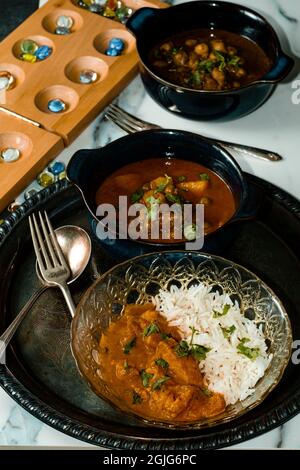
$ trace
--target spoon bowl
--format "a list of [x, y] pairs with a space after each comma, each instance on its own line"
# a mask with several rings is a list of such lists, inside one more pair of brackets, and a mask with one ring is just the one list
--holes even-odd
[[[91, 254], [91, 241], [89, 236], [85, 230], [80, 227], [71, 225], [65, 225], [54, 230], [57, 237], [57, 240], [62, 250], [64, 256], [69, 266], [71, 272], [71, 276], [67, 282], [67, 284], [73, 283], [82, 273], [85, 269], [89, 261]], [[43, 284], [46, 284], [41, 274], [37, 261], [36, 262], [36, 270], [38, 277]]]

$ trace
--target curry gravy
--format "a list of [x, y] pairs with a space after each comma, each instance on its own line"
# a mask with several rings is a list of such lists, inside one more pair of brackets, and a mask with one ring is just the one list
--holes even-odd
[[[162, 181], [166, 175], [172, 179], [173, 194], [183, 203], [204, 204], [205, 230], [206, 234], [214, 231], [226, 223], [233, 215], [236, 209], [234, 197], [229, 187], [217, 174], [205, 167], [195, 162], [173, 158], [150, 158], [124, 166], [113, 173], [102, 182], [96, 194], [96, 204], [109, 203], [118, 208], [119, 196], [127, 196], [129, 206], [132, 202], [132, 197], [143, 188], [141, 198], [134, 201], [147, 204], [143, 198], [152, 191], [154, 197], [158, 196], [158, 185], [155, 181]], [[160, 239], [159, 242], [178, 242], [178, 240], [173, 240], [171, 235], [171, 239], [166, 240]], [[165, 201], [166, 194], [161, 194]]]

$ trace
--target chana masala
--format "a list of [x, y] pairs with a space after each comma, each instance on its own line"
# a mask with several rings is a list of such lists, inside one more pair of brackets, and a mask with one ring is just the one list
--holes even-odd
[[110, 388], [111, 392], [125, 403], [130, 410], [146, 418], [168, 421], [185, 422], [190, 422], [214, 416], [224, 411], [226, 405], [222, 394], [214, 393], [209, 390], [199, 369], [199, 360], [204, 359], [207, 352], [203, 346], [181, 341], [179, 331], [174, 327], [169, 326], [168, 322], [155, 310], [152, 304], [137, 305], [128, 303], [122, 316], [117, 320], [111, 323], [100, 339], [100, 355], [102, 376]]
[[261, 78], [270, 70], [272, 63], [260, 46], [247, 38], [228, 31], [199, 29], [195, 31], [187, 32], [174, 35], [156, 45], [150, 52], [149, 61], [151, 69], [160, 77], [171, 83], [198, 90], [213, 91], [221, 91], [239, 88]]

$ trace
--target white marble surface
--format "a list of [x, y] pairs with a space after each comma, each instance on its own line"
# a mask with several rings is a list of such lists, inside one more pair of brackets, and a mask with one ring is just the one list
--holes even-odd
[[[243, 169], [270, 181], [288, 191], [300, 199], [300, 186], [299, 182], [300, 168], [300, 104], [293, 104], [292, 97], [294, 90], [291, 85], [300, 79], [300, 60], [298, 59], [294, 73], [284, 83], [280, 85], [267, 103], [254, 113], [237, 121], [225, 123], [209, 123], [195, 122], [175, 116], [162, 109], [145, 93], [140, 79], [136, 78], [118, 99], [118, 103], [127, 110], [145, 119], [169, 128], [180, 128], [227, 140], [273, 149], [284, 156], [284, 161], [277, 163], [270, 163], [235, 155]], [[19, 406], [0, 389], [0, 446], [14, 445], [55, 446], [86, 446], [88, 445], [56, 431], [34, 418]], [[237, 448], [300, 448], [300, 414], [283, 426], [261, 436], [232, 447]], [[67, 162], [77, 149], [102, 146], [124, 134], [110, 123], [104, 122], [100, 115], [73, 144], [62, 152], [58, 159]], [[238, 2], [249, 6], [263, 13], [278, 31], [285, 49], [289, 52], [289, 42], [294, 41], [296, 24], [279, 14], [278, 3], [284, 4], [282, 0], [239, 0]], [[286, 0], [298, 5], [297, 18], [300, 18], [300, 2], [296, 0]], [[22, 202], [22, 196], [18, 199]]]

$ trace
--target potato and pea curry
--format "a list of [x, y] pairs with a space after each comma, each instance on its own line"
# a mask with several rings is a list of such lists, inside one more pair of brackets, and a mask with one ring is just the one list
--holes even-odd
[[111, 323], [100, 339], [100, 352], [102, 377], [110, 388], [112, 393], [126, 403], [127, 407], [135, 413], [147, 418], [166, 421], [189, 422], [214, 416], [225, 410], [225, 403], [223, 395], [209, 391], [199, 368], [199, 361], [204, 360], [208, 351], [202, 346], [182, 341], [178, 330], [174, 327], [170, 327], [168, 323], [154, 308], [152, 304], [139, 305], [129, 304], [125, 308], [124, 314], [117, 320]]
[[[195, 162], [173, 158], [152, 158], [126, 165], [110, 175], [100, 186], [96, 195], [96, 201], [97, 205], [108, 203], [118, 208], [119, 196], [126, 196], [129, 204], [139, 203], [146, 206], [149, 220], [153, 216], [155, 204], [190, 204], [194, 207], [198, 204], [204, 204], [204, 230], [206, 234], [214, 231], [223, 225], [232, 217], [236, 210], [234, 197], [230, 189], [220, 176], [203, 166]], [[167, 240], [161, 236], [158, 240], [151, 237], [150, 226], [148, 240], [163, 242], [179, 242], [174, 236], [174, 219], [175, 215], [170, 213], [170, 236]]]
[[210, 30], [199, 30], [186, 33], [178, 34], [171, 37], [155, 46], [150, 53], [149, 60], [151, 68], [157, 75], [171, 83], [198, 90], [215, 91], [221, 91], [240, 88], [264, 76], [271, 69], [271, 61], [257, 44], [246, 38], [230, 32], [214, 30], [213, 34]]

